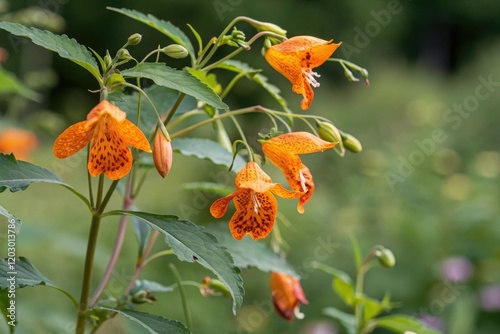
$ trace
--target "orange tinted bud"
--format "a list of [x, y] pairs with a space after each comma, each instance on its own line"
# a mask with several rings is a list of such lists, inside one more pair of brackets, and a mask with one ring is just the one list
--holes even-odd
[[173, 154], [172, 148], [171, 141], [167, 139], [161, 131], [157, 131], [154, 141], [153, 146], [153, 158], [154, 164], [159, 174], [164, 178], [168, 175], [172, 165], [172, 152]]
[[300, 303], [308, 304], [308, 300], [306, 298], [298, 279], [287, 274], [278, 272], [272, 272], [270, 283], [273, 303], [278, 314], [287, 320], [292, 321], [296, 317], [300, 319], [304, 316], [299, 312]]

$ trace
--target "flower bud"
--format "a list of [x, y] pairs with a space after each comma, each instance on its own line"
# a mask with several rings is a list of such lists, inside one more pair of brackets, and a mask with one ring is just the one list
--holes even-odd
[[229, 297], [231, 296], [230, 292], [224, 284], [220, 280], [209, 278], [211, 277], [207, 276], [203, 279], [203, 283], [200, 287], [200, 291], [203, 296], [206, 297], [217, 295], [221, 295], [225, 297]]
[[342, 133], [342, 139], [344, 147], [348, 150], [354, 153], [357, 153], [362, 151], [362, 146], [359, 140], [350, 134], [344, 133]]
[[118, 50], [117, 55], [119, 59], [132, 59], [132, 57], [127, 49], [123, 49], [123, 48]]
[[260, 32], [262, 31], [266, 31], [274, 33], [281, 36], [286, 37], [287, 31], [275, 24], [267, 22], [263, 22], [254, 20], [250, 20], [252, 21], [249, 21], [249, 24], [255, 28]]
[[127, 44], [132, 46], [140, 43], [143, 36], [137, 33], [133, 33], [129, 38], [128, 37]]
[[1, 64], [7, 61], [8, 57], [8, 53], [5, 49], [0, 47], [0, 64]]
[[375, 254], [377, 257], [379, 264], [384, 267], [389, 268], [393, 267], [394, 266], [396, 262], [395, 257], [391, 250], [384, 248], [383, 248], [376, 251]]
[[177, 44], [171, 44], [161, 49], [161, 52], [172, 58], [179, 59], [187, 57], [189, 53], [187, 49], [181, 45]]
[[106, 56], [105, 54], [104, 59], [105, 68], [107, 69], [111, 66], [112, 60], [111, 56], [110, 56], [109, 52], [106, 52]]
[[338, 143], [342, 141], [342, 138], [339, 130], [332, 124], [328, 122], [322, 121], [316, 121], [316, 125], [317, 123], [319, 137], [324, 140], [331, 142], [335, 142]]
[[164, 178], [167, 176], [171, 168], [172, 162], [172, 147], [170, 139], [166, 138], [162, 131], [158, 130], [156, 134], [154, 139], [153, 150], [153, 158], [154, 164], [159, 174]]
[[131, 302], [135, 304], [140, 304], [147, 303], [151, 304], [158, 299], [148, 290], [140, 290], [131, 297]]

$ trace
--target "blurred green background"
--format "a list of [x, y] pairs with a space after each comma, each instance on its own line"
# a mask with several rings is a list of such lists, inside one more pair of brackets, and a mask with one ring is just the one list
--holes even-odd
[[[278, 317], [270, 307], [269, 275], [253, 269], [243, 271], [246, 293], [243, 307], [234, 318], [229, 299], [203, 298], [195, 288], [188, 288], [194, 333], [282, 333], [321, 334], [345, 333], [338, 323], [322, 314], [322, 309], [331, 305], [348, 311], [331, 289], [331, 277], [310, 267], [311, 260], [321, 254], [321, 262], [355, 275], [350, 235], [357, 237], [365, 253], [379, 243], [395, 252], [397, 264], [393, 269], [373, 269], [366, 278], [366, 292], [379, 299], [387, 292], [401, 305], [400, 312], [422, 318], [450, 334], [484, 334], [500, 332], [500, 160], [498, 127], [500, 123], [500, 2], [491, 0], [471, 1], [311, 1], [299, 0], [143, 1], [18, 0], [7, 2], [1, 0], [2, 20], [13, 20], [66, 34], [101, 54], [117, 50], [133, 32], [141, 33], [144, 41], [134, 50], [139, 54], [169, 42], [152, 29], [104, 8], [108, 6], [131, 8], [170, 21], [189, 34], [186, 23], [193, 25], [205, 40], [218, 34], [235, 16], [243, 15], [277, 24], [288, 30], [288, 35], [311, 35], [344, 42], [334, 56], [352, 61], [370, 70], [370, 87], [347, 82], [340, 67], [331, 62], [319, 68], [321, 86], [309, 112], [331, 118], [337, 127], [360, 138], [364, 151], [341, 158], [332, 152], [303, 157], [315, 177], [316, 191], [303, 216], [296, 213], [294, 203], [280, 201], [280, 210], [291, 222], [291, 227], [279, 226], [290, 247], [288, 259], [302, 276], [302, 285], [311, 305], [301, 307], [306, 319], [289, 323]], [[34, 45], [0, 31], [0, 46], [6, 50], [9, 58], [0, 64], [41, 95], [36, 103], [18, 95], [0, 95], [1, 128], [13, 125], [35, 131], [42, 142], [31, 161], [59, 172], [65, 181], [85, 191], [84, 156], [61, 163], [67, 170], [51, 155], [52, 140], [69, 124], [83, 119], [99, 98], [89, 90], [98, 88], [91, 76], [76, 65]], [[53, 282], [78, 296], [88, 225], [86, 208], [75, 203], [62, 188], [34, 184], [25, 192], [0, 194], [0, 203], [24, 222], [18, 240], [18, 255], [25, 256]], [[183, 182], [212, 181], [207, 172], [220, 169], [206, 162], [176, 155], [170, 176], [160, 182], [155, 174], [147, 180], [148, 192], [136, 202], [143, 211], [179, 215], [198, 223], [209, 221], [208, 208], [213, 198], [193, 202], [194, 193], [181, 190]], [[72, 333], [74, 309], [61, 293], [39, 286], [18, 291], [19, 333]], [[289, 82], [271, 69], [260, 55], [260, 45], [239, 57], [257, 68], [281, 89], [291, 108], [298, 111], [301, 97], [292, 92]], [[278, 108], [256, 84], [240, 82], [228, 102], [234, 108], [257, 104]], [[124, 279], [132, 274], [137, 248], [130, 229], [109, 293], [119, 292]], [[184, 321], [178, 292], [159, 294], [155, 305], [141, 305], [137, 309]], [[103, 272], [114, 241], [117, 223], [110, 219], [102, 226], [97, 253], [95, 277]], [[145, 270], [143, 277], [168, 285], [174, 283], [168, 264], [171, 258], [162, 258]], [[141, 333], [145, 331], [124, 320], [114, 319], [102, 333]], [[195, 265], [178, 264], [184, 279], [199, 281], [208, 273]], [[252, 121], [252, 133], [270, 128], [264, 118]], [[276, 181], [284, 181], [276, 169], [264, 167]], [[36, 15], [33, 7], [52, 11], [56, 15]], [[171, 61], [170, 66], [183, 67], [183, 61]], [[1, 334], [7, 330], [4, 322], [0, 324]]]

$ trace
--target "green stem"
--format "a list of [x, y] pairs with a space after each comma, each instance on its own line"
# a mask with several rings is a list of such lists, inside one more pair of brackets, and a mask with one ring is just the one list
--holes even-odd
[[285, 112], [281, 112], [270, 109], [265, 108], [261, 106], [253, 106], [249, 107], [223, 113], [224, 114], [219, 114], [213, 117], [183, 129], [170, 135], [170, 138], [173, 139], [181, 136], [189, 132], [211, 123], [219, 119], [223, 119], [227, 117], [231, 117], [247, 113], [258, 112], [262, 112], [277, 116], [289, 117], [303, 119], [312, 119], [325, 121], [329, 121], [327, 118], [315, 115], [291, 114]]
[[163, 256], [175, 254], [174, 253], [172, 249], [168, 249], [156, 253], [151, 256], [145, 260], [144, 261], [142, 265], [144, 267], [148, 264], [155, 259], [156, 259]]
[[164, 122], [162, 123], [166, 126], [174, 115], [179, 106], [182, 102], [186, 95], [186, 94], [181, 92], [178, 97], [175, 103], [174, 104], [170, 109], [168, 114]]
[[180, 275], [175, 265], [171, 263], [170, 268], [178, 285], [178, 287], [180, 294], [182, 304], [185, 317], [186, 321], [186, 326], [188, 329], [192, 329], [191, 317], [187, 303], [187, 299], [185, 293], [184, 288], [182, 284], [182, 280]]
[[363, 325], [363, 305], [359, 301], [363, 295], [363, 290], [365, 270], [365, 265], [362, 265], [359, 269], [357, 274], [355, 292], [356, 305], [355, 308], [355, 319], [357, 331], [358, 334], [364, 334]]
[[91, 226], [88, 240], [87, 249], [84, 268], [84, 272], [81, 293], [80, 301], [78, 311], [76, 327], [75, 334], [84, 334], [86, 325], [87, 315], [88, 301], [89, 297], [95, 251], [97, 243], [100, 222], [101, 216], [96, 212], [92, 217]]
[[102, 173], [99, 178], [98, 190], [96, 202], [97, 207], [92, 216], [91, 225], [88, 240], [85, 260], [83, 277], [80, 300], [78, 310], [76, 327], [75, 332], [77, 334], [84, 334], [86, 325], [88, 307], [89, 305], [90, 287], [91, 283], [95, 251], [97, 244], [100, 222], [102, 217], [101, 215], [110, 199], [118, 183], [118, 180], [114, 180], [103, 199], [104, 180], [104, 176]]

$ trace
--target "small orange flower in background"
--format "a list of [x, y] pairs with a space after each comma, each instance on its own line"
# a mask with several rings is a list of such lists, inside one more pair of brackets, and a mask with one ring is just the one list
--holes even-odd
[[300, 303], [308, 305], [308, 302], [298, 279], [285, 273], [276, 272], [272, 272], [270, 282], [272, 299], [275, 309], [278, 313], [281, 316], [291, 322], [296, 317], [302, 320], [303, 316], [299, 309]]
[[320, 84], [315, 78], [321, 75], [311, 70], [320, 66], [330, 57], [342, 43], [335, 44], [332, 39], [328, 41], [310, 36], [297, 36], [286, 40], [269, 48], [265, 54], [265, 58], [270, 65], [278, 72], [287, 78], [293, 84], [292, 89], [295, 93], [304, 95], [301, 104], [302, 110], [307, 110], [310, 106], [314, 97], [314, 93], [311, 86], [319, 88]]
[[280, 135], [265, 141], [262, 145], [262, 149], [267, 158], [282, 171], [292, 189], [302, 193], [297, 208], [299, 214], [304, 212], [303, 205], [307, 203], [313, 194], [314, 188], [313, 177], [308, 168], [302, 162], [298, 154], [304, 154], [320, 152], [334, 147], [337, 143], [327, 142], [312, 134], [307, 132], [293, 132]]
[[121, 178], [128, 174], [132, 166], [132, 155], [128, 145], [147, 152], [151, 152], [150, 144], [145, 136], [135, 124], [126, 119], [126, 113], [104, 99], [88, 113], [86, 121], [79, 122], [66, 129], [56, 140], [54, 144], [53, 151], [55, 156], [60, 159], [65, 158], [74, 154], [91, 142], [88, 165], [88, 169], [91, 176], [95, 177], [103, 173], [112, 180], [116, 180]]
[[233, 237], [240, 241], [246, 234], [250, 234], [251, 238], [255, 240], [265, 238], [271, 231], [275, 223], [277, 212], [277, 201], [273, 193], [283, 198], [290, 199], [297, 198], [303, 194], [300, 192], [295, 192], [284, 189], [280, 184], [273, 183], [270, 177], [254, 162], [250, 162], [238, 172], [235, 179], [236, 191], [226, 196], [215, 201], [210, 208], [210, 212], [214, 218], [220, 218], [225, 215], [230, 201], [234, 199], [234, 203], [236, 210], [229, 223], [229, 227]]
[[38, 144], [38, 140], [35, 134], [29, 131], [24, 130], [17, 128], [7, 128], [0, 133], [0, 152], [8, 154], [13, 153], [17, 160], [29, 160], [29, 154], [37, 148]]

